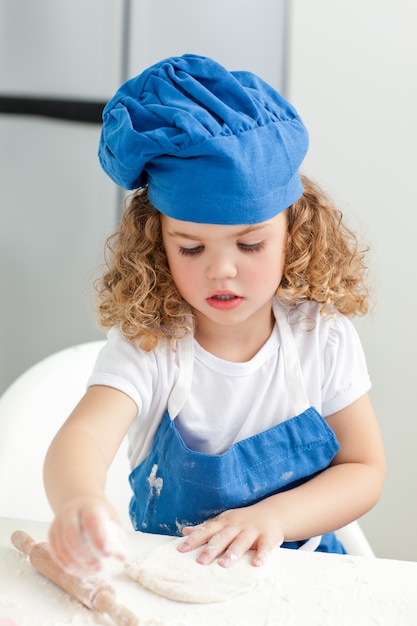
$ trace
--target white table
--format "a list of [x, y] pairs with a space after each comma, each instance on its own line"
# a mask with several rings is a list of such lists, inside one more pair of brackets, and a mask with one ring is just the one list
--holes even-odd
[[[127, 578], [123, 572], [108, 574], [108, 580], [115, 587], [118, 601], [131, 609], [140, 619], [140, 626], [336, 626], [417, 626], [417, 563], [412, 562], [278, 550], [274, 557], [274, 574], [269, 582], [250, 592], [223, 603], [192, 605], [170, 601], [143, 589]], [[86, 609], [34, 570], [26, 558], [11, 545], [10, 536], [14, 530], [24, 530], [37, 541], [46, 540], [48, 527], [45, 523], [0, 517], [0, 625], [12, 623], [6, 621], [6, 616], [20, 626], [108, 625], [111, 621]], [[171, 538], [128, 532], [127, 537], [130, 561], [151, 547]]]

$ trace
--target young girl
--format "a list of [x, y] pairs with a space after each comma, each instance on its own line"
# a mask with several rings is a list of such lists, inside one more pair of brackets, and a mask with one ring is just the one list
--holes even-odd
[[119, 230], [108, 241], [108, 268], [99, 285], [99, 308], [102, 325], [109, 330], [108, 341], [99, 356], [86, 393], [52, 443], [45, 462], [45, 486], [56, 516], [49, 535], [56, 557], [66, 566], [94, 572], [107, 552], [103, 512], [117, 521], [117, 514], [105, 497], [106, 472], [123, 438], [128, 434], [133, 496], [129, 510], [135, 530], [185, 536], [181, 551], [199, 549], [197, 559], [202, 565], [216, 560], [225, 567], [253, 548], [253, 565], [261, 565], [275, 546], [344, 552], [333, 531], [364, 514], [379, 500], [384, 476], [384, 456], [380, 433], [368, 393], [370, 386], [363, 350], [349, 317], [367, 312], [364, 255], [339, 213], [313, 183], [300, 175], [299, 168], [307, 150], [307, 132], [294, 108], [277, 92], [250, 72], [229, 72], [209, 58], [187, 55], [164, 60], [123, 85], [105, 108], [99, 156], [104, 169], [120, 186], [137, 190], [129, 197]]

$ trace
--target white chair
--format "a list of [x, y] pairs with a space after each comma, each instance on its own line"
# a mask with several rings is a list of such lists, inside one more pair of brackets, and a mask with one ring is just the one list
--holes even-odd
[[343, 544], [348, 554], [356, 556], [375, 557], [375, 554], [364, 533], [360, 525], [357, 521], [351, 523], [336, 531], [336, 536]]
[[[0, 516], [47, 521], [51, 521], [53, 516], [45, 494], [42, 479], [43, 462], [48, 446], [57, 431], [84, 393], [86, 384], [99, 351], [105, 342], [94, 341], [65, 349], [50, 356], [36, 364], [24, 373], [8, 388], [0, 399]], [[129, 468], [127, 457], [127, 443], [125, 439], [108, 473], [107, 495], [119, 513], [123, 526], [128, 530], [132, 530], [128, 512], [130, 489], [128, 482]], [[354, 522], [335, 532], [350, 555], [375, 556], [358, 522]]]
[[[68, 348], [51, 355], [24, 372], [0, 397], [0, 516], [51, 522], [53, 515], [45, 494], [42, 476], [44, 459], [48, 446], [61, 425], [84, 394], [87, 382], [98, 353], [106, 341], [93, 341]], [[115, 458], [108, 475], [107, 495], [120, 515], [124, 528], [133, 530], [128, 513], [130, 490], [128, 482], [129, 468], [127, 457], [127, 442], [124, 441]]]

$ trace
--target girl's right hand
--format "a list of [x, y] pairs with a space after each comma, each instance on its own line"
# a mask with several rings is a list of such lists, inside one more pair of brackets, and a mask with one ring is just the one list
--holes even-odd
[[114, 557], [120, 560], [125, 560], [125, 550], [122, 537], [122, 530], [116, 513], [109, 503], [103, 498], [87, 496], [82, 496], [69, 501], [57, 514], [55, 519], [50, 528], [49, 539], [53, 554], [58, 562], [70, 573], [80, 577], [96, 574], [102, 569], [104, 558]]

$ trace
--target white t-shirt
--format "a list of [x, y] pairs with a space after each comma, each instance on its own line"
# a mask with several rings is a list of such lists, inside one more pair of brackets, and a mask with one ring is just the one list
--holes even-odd
[[[170, 413], [186, 445], [196, 451], [220, 455], [234, 443], [249, 437], [295, 416], [287, 388], [278, 327], [276, 323], [272, 333], [266, 343], [250, 361], [242, 363], [224, 361], [207, 352], [192, 337], [181, 341], [189, 341], [194, 355], [187, 396], [177, 416]], [[351, 321], [338, 313], [331, 317], [320, 317], [318, 303], [306, 302], [290, 313], [288, 320], [292, 328], [301, 368], [305, 389], [310, 405], [325, 417], [348, 406], [371, 389], [364, 353], [359, 338]], [[164, 343], [151, 352], [145, 352], [134, 343], [124, 339], [116, 327], [108, 333], [108, 341], [100, 353], [88, 384], [109, 386], [119, 389], [132, 398], [138, 408], [138, 414], [129, 431], [129, 453], [132, 470], [142, 461], [150, 450], [155, 433], [168, 406], [169, 397], [178, 379], [181, 350], [174, 351]]]

